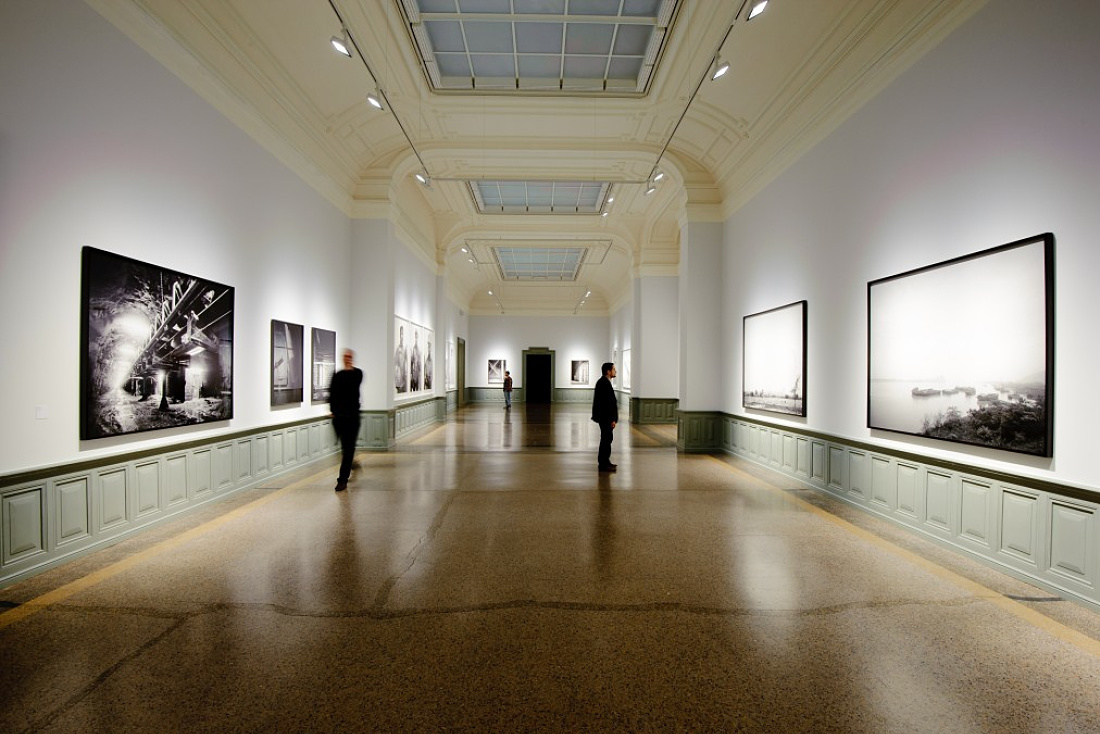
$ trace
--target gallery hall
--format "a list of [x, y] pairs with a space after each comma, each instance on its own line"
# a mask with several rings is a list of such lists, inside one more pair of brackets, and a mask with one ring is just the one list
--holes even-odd
[[1100, 225], [1100, 3], [1080, 0], [5, 0], [0, 6], [0, 379], [9, 386], [0, 447], [0, 732], [459, 731], [1100, 732], [1100, 494], [1091, 367], [1100, 355], [1094, 332]]

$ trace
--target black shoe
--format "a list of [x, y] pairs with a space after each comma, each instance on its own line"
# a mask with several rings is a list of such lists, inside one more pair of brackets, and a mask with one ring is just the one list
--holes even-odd
[[606, 465], [600, 465], [597, 469], [601, 472], [615, 472], [617, 469], [617, 465], [608, 464]]
[[343, 480], [338, 480], [338, 481], [335, 487], [335, 491], [339, 492], [347, 489], [347, 481]]

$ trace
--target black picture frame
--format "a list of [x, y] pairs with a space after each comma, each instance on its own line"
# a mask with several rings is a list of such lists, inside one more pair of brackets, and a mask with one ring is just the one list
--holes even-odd
[[332, 378], [336, 368], [337, 357], [336, 350], [336, 332], [315, 327], [311, 328], [311, 402], [315, 404], [329, 402], [329, 392]]
[[270, 406], [275, 407], [303, 403], [304, 329], [302, 325], [271, 319], [271, 382]]
[[743, 317], [742, 344], [742, 407], [749, 409], [805, 417], [807, 413], [806, 402], [807, 336], [808, 303], [806, 299]]
[[233, 417], [233, 349], [234, 287], [88, 246], [82, 248], [81, 288], [80, 439], [87, 440], [228, 420]]
[[869, 428], [1050, 458], [1053, 454], [1054, 358], [1054, 236], [1044, 233], [868, 283], [867, 424]]

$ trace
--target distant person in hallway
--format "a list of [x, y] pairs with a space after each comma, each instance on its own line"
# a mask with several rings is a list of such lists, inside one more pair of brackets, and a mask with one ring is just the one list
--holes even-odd
[[603, 363], [601, 370], [602, 376], [597, 381], [595, 385], [591, 419], [600, 425], [600, 443], [598, 453], [598, 469], [602, 472], [614, 472], [617, 468], [616, 464], [611, 463], [611, 446], [613, 439], [613, 431], [618, 421], [618, 403], [611, 380], [616, 377], [616, 368], [613, 362]]
[[343, 353], [343, 369], [334, 373], [330, 386], [330, 408], [334, 429], [340, 442], [342, 451], [342, 459], [335, 491], [346, 490], [351, 471], [360, 422], [360, 388], [363, 378], [363, 372], [354, 366], [354, 352], [347, 348]]
[[512, 398], [513, 382], [509, 371], [504, 371], [504, 376], [503, 389], [506, 403], [505, 408], [509, 410], [512, 406]]

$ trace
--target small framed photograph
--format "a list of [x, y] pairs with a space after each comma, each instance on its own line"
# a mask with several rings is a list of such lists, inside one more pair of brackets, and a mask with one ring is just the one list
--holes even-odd
[[587, 385], [590, 381], [590, 364], [589, 360], [572, 360], [571, 365], [571, 383]]

